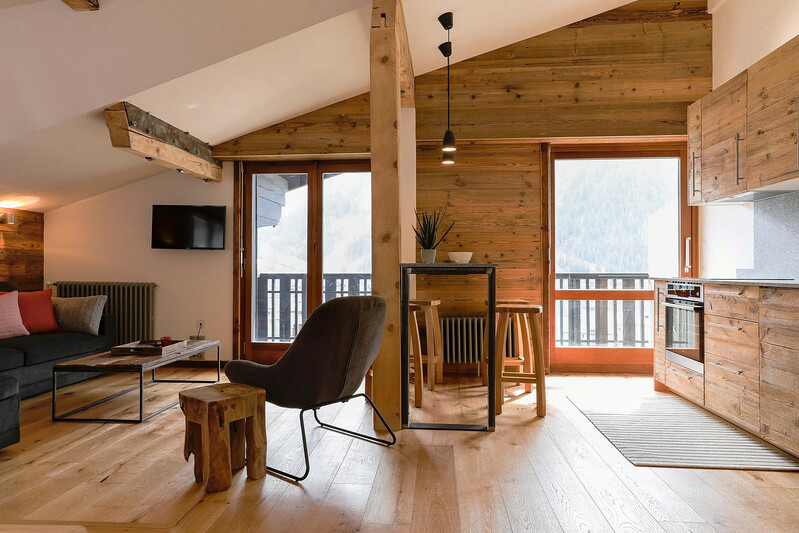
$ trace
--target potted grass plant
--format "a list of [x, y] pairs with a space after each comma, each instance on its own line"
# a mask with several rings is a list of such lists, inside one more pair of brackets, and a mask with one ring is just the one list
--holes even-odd
[[421, 252], [422, 262], [430, 264], [435, 262], [436, 248], [443, 241], [454, 225], [454, 221], [439, 238], [439, 233], [442, 228], [444, 218], [446, 214], [446, 208], [442, 210], [435, 210], [431, 213], [423, 212], [422, 213], [416, 212], [417, 226], [413, 228], [415, 233], [416, 239], [422, 249]]

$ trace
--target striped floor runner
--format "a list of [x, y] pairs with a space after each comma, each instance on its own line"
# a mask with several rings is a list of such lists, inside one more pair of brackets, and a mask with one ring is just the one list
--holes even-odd
[[638, 466], [799, 471], [799, 461], [702, 409], [678, 397], [669, 395], [631, 399], [623, 404], [598, 402], [589, 397], [569, 397], [571, 401], [630, 462]]

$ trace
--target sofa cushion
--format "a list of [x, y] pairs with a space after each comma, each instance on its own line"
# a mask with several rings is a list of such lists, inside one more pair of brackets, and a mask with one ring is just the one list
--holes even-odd
[[55, 315], [59, 326], [65, 331], [84, 333], [94, 335], [98, 335], [103, 312], [107, 299], [107, 295], [97, 295], [95, 296], [63, 298], [56, 297], [52, 299]]
[[105, 337], [72, 332], [51, 333], [33, 335], [26, 337], [18, 337], [0, 340], [0, 347], [13, 348], [22, 351], [25, 355], [25, 365], [28, 366], [72, 355], [101, 350], [107, 346]]
[[20, 312], [23, 323], [28, 331], [32, 334], [41, 333], [47, 333], [59, 331], [59, 327], [54, 314], [53, 306], [51, 297], [53, 292], [50, 288], [46, 290], [26, 292], [20, 292], [18, 297]]
[[24, 353], [15, 349], [0, 346], [0, 372], [14, 368], [20, 367], [24, 365]]
[[0, 376], [0, 401], [5, 399], [10, 398], [19, 394], [19, 388], [18, 381], [13, 378], [5, 376]]
[[0, 295], [0, 339], [10, 338], [25, 335], [29, 335], [29, 333], [23, 324], [18, 303], [18, 291], [12, 292]]

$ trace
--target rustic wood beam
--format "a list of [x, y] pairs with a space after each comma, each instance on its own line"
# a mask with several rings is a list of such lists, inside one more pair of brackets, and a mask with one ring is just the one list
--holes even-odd
[[99, 0], [60, 0], [65, 4], [71, 8], [76, 11], [95, 11], [99, 9]]
[[[373, 366], [372, 393], [375, 402], [392, 429], [401, 429], [400, 298], [400, 278], [399, 265], [403, 257], [402, 238], [402, 190], [403, 178], [415, 169], [404, 168], [400, 152], [401, 140], [401, 82], [403, 47], [407, 48], [407, 38], [403, 36], [401, 0], [373, 0], [372, 22], [370, 32], [370, 130], [372, 187], [372, 291], [387, 301], [387, 315], [380, 352]], [[401, 141], [415, 144], [415, 137]]]
[[222, 163], [213, 157], [211, 146], [197, 138], [146, 112], [128, 102], [121, 102], [106, 109], [105, 116], [112, 146], [143, 157], [160, 165], [205, 180], [222, 181]]

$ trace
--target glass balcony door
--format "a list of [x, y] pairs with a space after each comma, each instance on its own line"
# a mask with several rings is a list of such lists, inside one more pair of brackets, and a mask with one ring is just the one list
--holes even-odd
[[371, 176], [368, 162], [327, 162], [323, 163], [247, 163], [244, 170], [243, 217], [248, 226], [245, 230], [245, 279], [242, 288], [245, 358], [268, 363], [276, 361], [288, 348], [313, 310], [323, 302], [336, 297], [371, 293]]
[[552, 205], [553, 251], [551, 265], [552, 298], [550, 328], [552, 369], [561, 371], [644, 372], [652, 366], [653, 346], [653, 283], [649, 276], [681, 276], [683, 231], [691, 231], [690, 218], [685, 225], [686, 208], [680, 186], [685, 160], [683, 148], [623, 147], [587, 150], [583, 146], [572, 149], [554, 147], [553, 152], [553, 200]]

